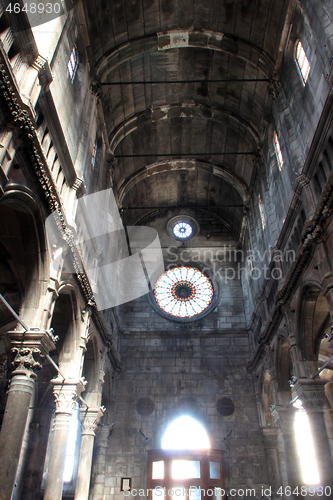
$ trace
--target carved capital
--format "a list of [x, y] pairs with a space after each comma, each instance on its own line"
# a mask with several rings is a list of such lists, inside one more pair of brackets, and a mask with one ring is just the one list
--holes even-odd
[[76, 380], [72, 379], [65, 380], [63, 381], [59, 379], [54, 379], [51, 381], [54, 385], [53, 392], [54, 392], [56, 408], [56, 413], [72, 413], [76, 408], [76, 404], [81, 394], [85, 389], [87, 382], [83, 379]]
[[50, 66], [48, 60], [43, 57], [44, 56], [39, 55], [38, 56], [32, 65], [38, 72], [39, 81], [41, 86], [44, 88], [46, 87], [52, 82], [53, 78]]
[[98, 408], [89, 408], [86, 410], [80, 410], [80, 417], [82, 429], [81, 434], [84, 435], [90, 435], [95, 436], [95, 432], [100, 422], [100, 421], [106, 410], [105, 406], [102, 406]]
[[253, 160], [254, 166], [258, 168], [264, 163], [264, 159], [263, 152], [261, 148], [260, 147], [257, 151]]
[[98, 105], [102, 96], [102, 86], [100, 81], [98, 79], [91, 84], [90, 89], [91, 93], [95, 96], [97, 100], [97, 103]]
[[28, 330], [25, 332], [8, 332], [7, 334], [11, 341], [12, 348], [11, 351], [15, 356], [12, 365], [15, 368], [12, 375], [25, 375], [28, 377], [35, 378], [36, 376], [35, 372], [42, 367], [42, 360], [51, 350], [55, 349], [55, 344], [56, 340], [51, 331], [35, 329], [37, 330]]
[[269, 83], [268, 87], [268, 91], [271, 96], [272, 94], [272, 98], [275, 99], [276, 99], [278, 93], [280, 92], [281, 88], [281, 82], [277, 73], [278, 72], [274, 72], [272, 77]]
[[293, 387], [302, 403], [303, 407], [306, 411], [322, 411], [324, 405], [325, 399], [325, 385], [328, 380], [320, 379], [313, 380], [315, 379], [299, 378]]

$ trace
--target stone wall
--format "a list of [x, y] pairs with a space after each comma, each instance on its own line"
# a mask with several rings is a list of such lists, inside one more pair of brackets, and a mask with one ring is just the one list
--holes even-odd
[[[120, 491], [121, 477], [132, 477], [132, 488], [147, 489], [147, 450], [160, 448], [163, 435], [168, 425], [178, 416], [186, 414], [198, 419], [206, 429], [210, 439], [211, 447], [225, 450], [226, 487], [252, 487], [257, 489], [267, 482], [264, 452], [258, 421], [252, 378], [246, 371], [246, 361], [249, 356], [248, 338], [244, 331], [220, 335], [213, 333], [188, 333], [182, 330], [169, 333], [152, 333], [146, 332], [124, 335], [121, 350], [123, 362], [123, 372], [115, 381], [113, 424], [106, 453], [106, 466], [96, 463], [92, 481], [92, 498], [123, 500], [123, 495]], [[221, 416], [217, 410], [217, 403], [221, 397], [228, 397], [233, 401], [235, 409], [231, 416]], [[142, 398], [150, 398], [155, 406], [153, 412], [147, 416], [140, 415], [137, 410], [137, 402]]]

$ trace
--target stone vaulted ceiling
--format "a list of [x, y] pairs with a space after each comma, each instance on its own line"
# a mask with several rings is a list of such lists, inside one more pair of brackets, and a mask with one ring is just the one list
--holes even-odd
[[103, 0], [90, 0], [86, 5], [86, 16], [89, 30], [91, 55], [97, 80], [102, 83], [101, 109], [111, 150], [117, 158], [114, 178], [121, 205], [134, 207], [202, 207], [215, 213], [239, 234], [242, 224], [244, 205], [248, 202], [254, 180], [256, 164], [255, 159], [265, 137], [272, 99], [268, 84], [279, 64], [286, 33], [287, 1], [265, 0]]

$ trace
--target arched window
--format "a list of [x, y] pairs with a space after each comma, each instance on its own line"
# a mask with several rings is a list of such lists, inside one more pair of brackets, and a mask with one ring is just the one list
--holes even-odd
[[276, 155], [278, 162], [279, 170], [281, 170], [283, 165], [283, 159], [280, 145], [276, 131], [274, 133], [274, 147]]
[[266, 225], [264, 213], [263, 208], [263, 206], [260, 194], [259, 195], [258, 201], [259, 206], [259, 210], [262, 224], [262, 229], [265, 229], [265, 225]]
[[76, 46], [74, 45], [71, 52], [69, 60], [67, 65], [70, 78], [72, 83], [73, 83], [77, 69], [78, 65], [78, 54]]
[[305, 84], [307, 80], [309, 73], [310, 69], [310, 65], [303, 48], [302, 43], [298, 40], [295, 47], [295, 57], [297, 65], [302, 77], [303, 83]]
[[149, 461], [148, 466], [149, 475], [148, 486], [148, 500], [225, 500], [225, 490], [223, 464], [223, 450], [210, 449], [210, 443], [207, 433], [200, 423], [188, 415], [183, 415], [172, 422], [167, 429], [162, 440], [162, 450], [148, 450]]
[[167, 429], [162, 440], [162, 449], [210, 449], [210, 444], [207, 434], [202, 425], [190, 416], [181, 416], [171, 423]]

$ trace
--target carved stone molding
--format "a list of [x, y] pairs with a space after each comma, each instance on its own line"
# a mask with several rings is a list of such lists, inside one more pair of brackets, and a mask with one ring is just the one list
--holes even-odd
[[42, 330], [28, 330], [25, 332], [8, 332], [7, 334], [11, 341], [11, 351], [15, 356], [12, 364], [14, 367], [13, 376], [20, 374], [32, 378], [36, 377], [36, 371], [42, 367], [42, 360], [50, 351], [55, 349], [55, 345], [56, 339], [50, 331]]
[[95, 436], [95, 432], [100, 422], [100, 421], [106, 410], [105, 406], [102, 406], [98, 408], [89, 408], [86, 410], [80, 410], [80, 417], [82, 429], [81, 432], [82, 435], [90, 435]]
[[73, 413], [76, 408], [76, 404], [81, 394], [85, 389], [87, 382], [83, 379], [69, 379], [63, 381], [59, 379], [54, 379], [50, 382], [52, 382], [54, 386], [53, 390], [55, 398], [56, 409], [56, 413]]
[[280, 427], [283, 434], [294, 434], [294, 428], [295, 414], [297, 409], [292, 406], [287, 407], [276, 405], [272, 405], [270, 408], [271, 413], [275, 423]]
[[324, 405], [325, 399], [325, 386], [328, 380], [320, 379], [305, 379], [299, 378], [294, 386], [294, 391], [295, 389], [297, 395], [302, 402], [303, 408], [307, 411], [322, 411]]
[[38, 71], [39, 80], [40, 84], [43, 88], [47, 87], [53, 80], [53, 78], [50, 66], [48, 60], [43, 57], [44, 56], [39, 55], [38, 56], [33, 63], [32, 66], [34, 68]]

